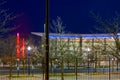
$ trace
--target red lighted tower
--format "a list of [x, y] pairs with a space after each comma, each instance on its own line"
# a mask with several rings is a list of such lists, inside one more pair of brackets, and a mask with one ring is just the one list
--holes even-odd
[[19, 33], [17, 33], [17, 37], [16, 48], [16, 58], [18, 58], [19, 60], [20, 56], [20, 40]]
[[23, 37], [22, 42], [22, 51], [21, 58], [25, 58], [25, 53], [24, 55], [25, 51], [25, 42]]

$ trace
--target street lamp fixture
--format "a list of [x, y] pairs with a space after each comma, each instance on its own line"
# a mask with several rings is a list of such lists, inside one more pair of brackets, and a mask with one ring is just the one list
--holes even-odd
[[29, 51], [32, 49], [29, 45], [27, 49]]
[[29, 45], [27, 49], [28, 51], [28, 75], [30, 75], [30, 52], [32, 48], [31, 48]]
[[90, 52], [90, 48], [88, 48], [87, 51]]

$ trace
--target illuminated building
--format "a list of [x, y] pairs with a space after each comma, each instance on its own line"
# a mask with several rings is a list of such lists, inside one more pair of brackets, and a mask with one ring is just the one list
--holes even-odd
[[[114, 52], [112, 48], [116, 49], [115, 44], [112, 34], [60, 34], [50, 33], [49, 36], [49, 42], [50, 40], [49, 44], [50, 54], [52, 54], [52, 57], [56, 56], [63, 55], [62, 53], [67, 54], [73, 54], [77, 57], [79, 58], [81, 57], [85, 59], [89, 58], [87, 57], [88, 53], [87, 48], [90, 48], [91, 49], [90, 54], [91, 61], [93, 61], [93, 63], [96, 59], [99, 60], [101, 65], [107, 65], [108, 63], [108, 56], [109, 56], [115, 60], [117, 59], [111, 55], [110, 54], [110, 53], [114, 53]], [[42, 33], [32, 32], [32, 34], [36, 35], [41, 37], [41, 42], [43, 42], [42, 46], [43, 44], [44, 46], [44, 33]], [[107, 62], [104, 62], [105, 61]]]

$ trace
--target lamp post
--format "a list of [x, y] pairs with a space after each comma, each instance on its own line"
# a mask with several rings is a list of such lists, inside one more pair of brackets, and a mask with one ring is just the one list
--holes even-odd
[[112, 58], [112, 73], [114, 70], [114, 58]]
[[29, 45], [27, 49], [28, 51], [28, 75], [30, 75], [30, 53], [31, 47]]
[[45, 70], [45, 80], [49, 80], [49, 0], [46, 0], [46, 19], [45, 23], [46, 21], [45, 34], [45, 39], [46, 37], [45, 41], [46, 42], [45, 45], [46, 43], [45, 47], [46, 45], [45, 50], [45, 67], [46, 65]]
[[110, 54], [108, 55], [109, 57], [109, 80], [111, 80], [111, 76], [110, 71], [111, 73], [110, 69], [111, 67], [110, 60]]
[[88, 74], [89, 72], [89, 68], [90, 64], [89, 66], [90, 62], [90, 48], [87, 49], [88, 53]]
[[19, 66], [19, 61], [20, 59], [18, 57], [17, 62], [17, 74], [19, 77], [19, 69], [20, 71]]

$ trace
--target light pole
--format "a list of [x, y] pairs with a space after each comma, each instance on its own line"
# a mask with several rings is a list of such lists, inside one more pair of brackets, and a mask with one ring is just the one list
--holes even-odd
[[19, 77], [19, 69], [20, 71], [19, 66], [19, 61], [20, 59], [18, 57], [17, 62], [17, 74]]
[[111, 67], [110, 60], [110, 54], [108, 54], [109, 58], [109, 80], [111, 80], [111, 76], [110, 71], [111, 73], [110, 69]]
[[114, 70], [114, 58], [112, 58], [112, 73]]
[[45, 70], [45, 80], [49, 80], [49, 0], [46, 0], [46, 18], [45, 23], [46, 21], [45, 34], [45, 39], [46, 37], [45, 42], [46, 42], [45, 45], [46, 46], [45, 49], [45, 67], [46, 65]]
[[88, 74], [89, 72], [89, 68], [90, 64], [89, 66], [90, 62], [90, 48], [87, 49], [88, 53]]
[[28, 51], [28, 75], [30, 75], [30, 53], [31, 47], [29, 45], [27, 49]]

